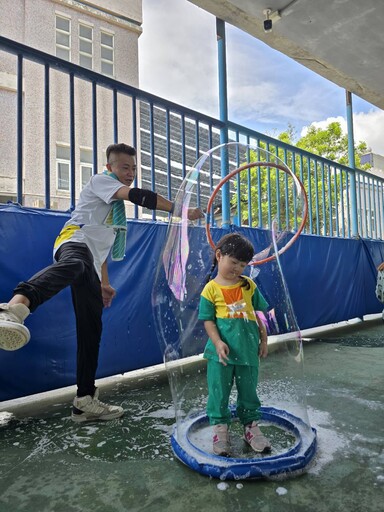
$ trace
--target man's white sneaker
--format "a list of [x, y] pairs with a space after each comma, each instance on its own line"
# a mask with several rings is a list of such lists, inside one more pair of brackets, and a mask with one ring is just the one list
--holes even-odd
[[106, 421], [118, 418], [124, 414], [124, 411], [122, 407], [109, 405], [102, 402], [98, 399], [99, 391], [97, 388], [93, 397], [89, 395], [82, 397], [74, 397], [71, 419], [76, 422], [93, 421], [97, 421], [99, 420]]
[[30, 333], [27, 327], [23, 325], [24, 320], [30, 313], [29, 308], [23, 304], [18, 304], [10, 305], [7, 303], [2, 303], [0, 306], [0, 348], [9, 351], [13, 351], [21, 348], [29, 342], [30, 338]]

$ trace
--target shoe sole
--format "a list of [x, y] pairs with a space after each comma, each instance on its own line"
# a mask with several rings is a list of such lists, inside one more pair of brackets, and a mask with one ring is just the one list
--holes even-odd
[[213, 446], [213, 451], [214, 455], [226, 457], [230, 457], [231, 455], [231, 451], [229, 445], [228, 445], [227, 449], [224, 448], [220, 450], [219, 448], [215, 446], [215, 443]]
[[16, 323], [11, 323], [7, 321], [0, 321], [0, 348], [7, 351], [14, 351], [20, 349], [28, 343], [30, 339], [30, 333], [28, 329], [24, 325]]
[[215, 452], [215, 450], [213, 450], [214, 454], [215, 455], [223, 457], [227, 457], [227, 458], [231, 457], [231, 456], [230, 452], [227, 451]]
[[80, 414], [71, 414], [71, 420], [77, 423], [80, 423], [90, 421], [108, 421], [119, 418], [124, 415], [124, 411], [120, 411], [115, 413], [107, 415], [101, 416], [87, 416], [86, 413]]
[[260, 449], [258, 449], [252, 446], [252, 445], [244, 436], [243, 438], [244, 442], [255, 452], [261, 454], [265, 453], [263, 454], [269, 453], [272, 451], [272, 447], [270, 446], [265, 446], [264, 448]]
[[266, 447], [262, 449], [263, 450], [253, 448], [251, 445], [249, 445], [252, 450], [256, 453], [263, 454], [271, 453], [272, 450], [271, 447]]

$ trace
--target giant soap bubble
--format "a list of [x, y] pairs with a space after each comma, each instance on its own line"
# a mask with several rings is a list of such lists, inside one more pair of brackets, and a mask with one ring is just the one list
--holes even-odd
[[[274, 151], [236, 142], [219, 146], [203, 154], [187, 174], [176, 196], [174, 212], [170, 221], [161, 257], [159, 261], [152, 295], [155, 323], [167, 371], [174, 404], [176, 420], [171, 442], [176, 457], [191, 468], [203, 474], [223, 479], [279, 478], [303, 472], [314, 457], [316, 449], [316, 432], [310, 425], [306, 407], [302, 340], [281, 267], [281, 257], [292, 246], [305, 225], [307, 210], [305, 192], [301, 183]], [[232, 389], [230, 404], [232, 419], [230, 429], [231, 457], [216, 456], [212, 449], [212, 429], [205, 411], [207, 399], [206, 366], [202, 356], [207, 338], [202, 322], [198, 321], [198, 310], [200, 295], [210, 270], [216, 242], [229, 231], [239, 231], [253, 243], [256, 253], [246, 272], [254, 280], [271, 307], [262, 317], [269, 335], [269, 357], [260, 361], [257, 393], [262, 402], [260, 427], [272, 443], [272, 452], [267, 455], [256, 454], [242, 439], [242, 428], [236, 414], [236, 388]], [[194, 222], [188, 221], [188, 208], [198, 204], [207, 209], [204, 221]], [[255, 220], [259, 228], [239, 227], [252, 224]]]

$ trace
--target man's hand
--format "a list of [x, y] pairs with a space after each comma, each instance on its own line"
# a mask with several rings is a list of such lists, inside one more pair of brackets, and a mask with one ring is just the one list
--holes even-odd
[[188, 219], [191, 221], [197, 220], [204, 217], [204, 215], [203, 211], [199, 208], [189, 208], [188, 211]]
[[110, 307], [112, 302], [112, 301], [116, 295], [116, 290], [109, 284], [107, 285], [101, 285], [103, 303], [104, 307]]
[[378, 271], [383, 271], [384, 269], [384, 262], [382, 262], [377, 268]]

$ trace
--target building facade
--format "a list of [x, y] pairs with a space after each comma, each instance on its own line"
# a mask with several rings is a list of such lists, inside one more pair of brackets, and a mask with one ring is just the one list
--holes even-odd
[[[102, 0], [88, 1], [66, 0], [1, 0], [0, 5], [1, 35], [5, 37], [135, 87], [139, 85], [138, 58], [138, 39], [142, 31], [142, 0]], [[44, 91], [44, 67], [33, 62], [23, 60], [23, 97], [22, 101], [23, 117], [23, 205], [33, 207], [44, 207], [45, 170]], [[105, 149], [113, 140], [113, 98], [111, 90], [97, 87], [97, 169], [94, 169], [92, 118], [92, 82], [75, 79], [74, 132], [75, 178], [75, 197], [94, 172], [99, 172], [105, 164]], [[69, 74], [50, 69], [49, 113], [50, 121], [50, 208], [64, 210], [69, 209], [71, 152]], [[16, 121], [17, 83], [17, 57], [0, 51], [0, 109], [2, 116], [0, 127], [0, 202], [16, 201], [17, 137]], [[119, 101], [119, 139], [128, 143], [132, 141], [131, 105], [129, 99], [122, 97]]]

